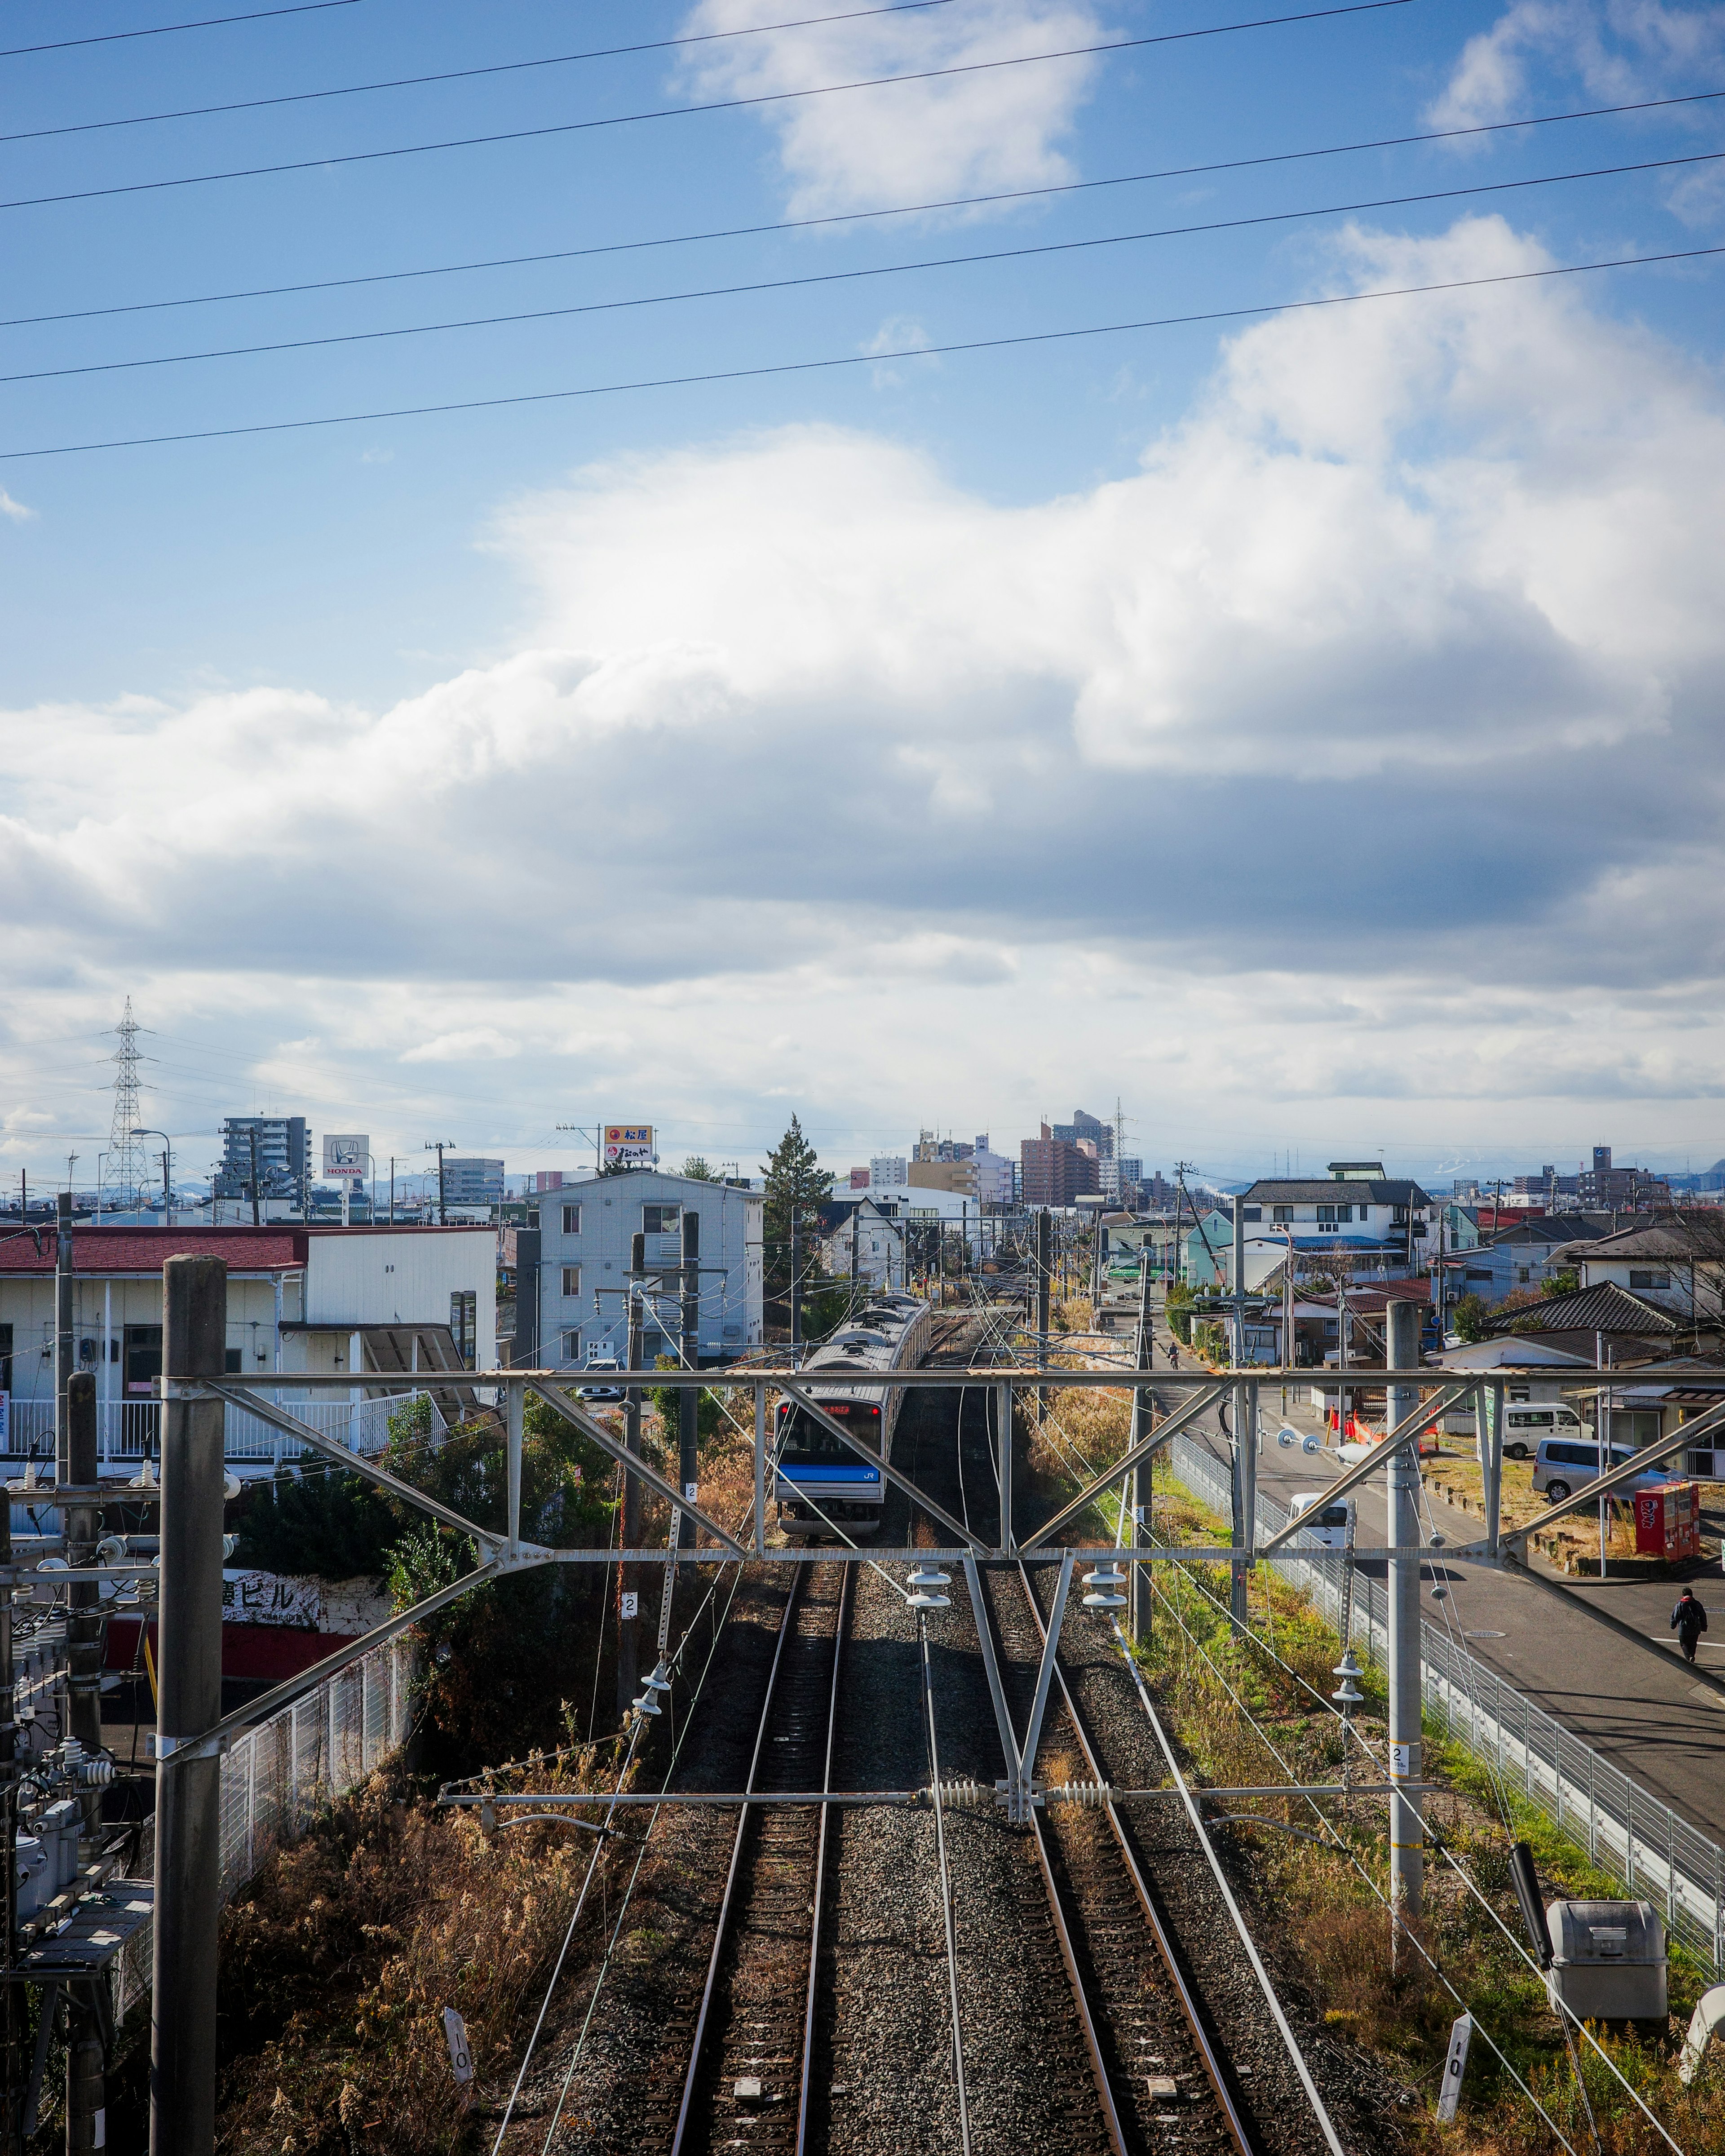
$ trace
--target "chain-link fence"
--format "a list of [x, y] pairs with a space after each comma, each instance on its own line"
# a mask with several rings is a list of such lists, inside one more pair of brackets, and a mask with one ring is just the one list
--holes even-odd
[[[256, 1873], [275, 1848], [297, 1839], [321, 1809], [355, 1786], [403, 1743], [409, 1729], [418, 1668], [416, 1647], [403, 1636], [379, 1646], [234, 1740], [221, 1763], [221, 1898], [224, 1902]], [[116, 1965], [113, 1983], [116, 2020], [150, 1989], [152, 1927], [146, 1923], [129, 1939]], [[153, 1867], [153, 1837], [146, 1828], [137, 1869], [146, 1877]]]
[[[1718, 1974], [1725, 1974], [1725, 1851], [1573, 1735], [1557, 1720], [1488, 1668], [1442, 1628], [1421, 1620], [1421, 1665], [1425, 1712], [1446, 1736], [1465, 1747], [1588, 1853], [1590, 1863], [1633, 1896], [1662, 1906], [1668, 1933], [1681, 1938]], [[1214, 1456], [1182, 1435], [1170, 1445], [1172, 1472], [1207, 1507], [1226, 1520], [1232, 1512], [1229, 1470]], [[1384, 1584], [1358, 1573], [1353, 1585], [1351, 1636], [1362, 1654], [1381, 1668], [1388, 1666], [1388, 1608]], [[1308, 1589], [1318, 1613], [1340, 1630], [1345, 1558], [1303, 1554], [1278, 1568], [1291, 1584]], [[1260, 1537], [1279, 1532], [1287, 1514], [1260, 1494], [1255, 1506]]]

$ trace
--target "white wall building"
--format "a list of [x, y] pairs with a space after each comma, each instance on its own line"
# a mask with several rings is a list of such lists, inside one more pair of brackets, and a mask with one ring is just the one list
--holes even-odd
[[763, 1195], [759, 1192], [649, 1169], [588, 1180], [544, 1198], [539, 1206], [541, 1353], [547, 1367], [578, 1368], [596, 1355], [626, 1362], [629, 1274], [632, 1236], [644, 1231], [647, 1265], [663, 1268], [664, 1288], [649, 1297], [644, 1362], [678, 1352], [681, 1215], [686, 1207], [699, 1217], [701, 1274], [698, 1341], [702, 1363], [734, 1359], [763, 1343]]
[[882, 1156], [871, 1158], [870, 1164], [870, 1188], [871, 1191], [904, 1185], [906, 1180], [907, 1161], [905, 1156]]
[[870, 1195], [850, 1209], [847, 1216], [821, 1244], [821, 1262], [828, 1275], [843, 1279], [851, 1274], [853, 1242], [855, 1247], [855, 1276], [872, 1289], [888, 1290], [901, 1287], [904, 1282], [904, 1223], [885, 1214]]

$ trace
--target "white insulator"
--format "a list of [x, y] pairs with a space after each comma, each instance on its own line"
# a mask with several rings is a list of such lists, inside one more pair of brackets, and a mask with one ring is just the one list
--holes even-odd
[[635, 1712], [646, 1717], [657, 1717], [663, 1712], [652, 1690], [647, 1690], [632, 1703]]
[[920, 1592], [907, 1598], [907, 1606], [920, 1612], [950, 1608], [950, 1598], [943, 1594]]
[[1119, 1594], [1110, 1593], [1092, 1592], [1083, 1596], [1083, 1607], [1096, 1611], [1111, 1611], [1124, 1609], [1127, 1605], [1126, 1598]]
[[1112, 1564], [1103, 1564], [1084, 1575], [1084, 1585], [1095, 1589], [1117, 1588], [1126, 1584], [1127, 1575], [1122, 1569]]
[[650, 1694], [668, 1693], [673, 1689], [672, 1681], [665, 1672], [664, 1666], [661, 1663], [645, 1680], [645, 1690]]
[[78, 1779], [82, 1785], [93, 1788], [106, 1787], [113, 1782], [116, 1764], [110, 1756], [102, 1755], [85, 1759], [80, 1767]]
[[1113, 1789], [1111, 1784], [1078, 1781], [1050, 1786], [1043, 1793], [1045, 1804], [1068, 1804], [1091, 1809], [1101, 1808], [1112, 1801]]
[[949, 1808], [963, 1809], [992, 1807], [997, 1801], [995, 1790], [985, 1788], [969, 1778], [942, 1782], [939, 1785], [939, 1793], [942, 1804]]
[[908, 1584], [915, 1590], [938, 1590], [950, 1585], [950, 1574], [934, 1566], [920, 1566], [908, 1576]]

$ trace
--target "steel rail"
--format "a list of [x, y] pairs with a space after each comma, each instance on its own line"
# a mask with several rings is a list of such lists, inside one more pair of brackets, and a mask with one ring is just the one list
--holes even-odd
[[[1114, 2156], [1128, 2156], [1127, 2144], [1102, 2051], [1095, 2019], [1081, 1973], [1046, 1841], [1045, 1825], [1039, 1810], [1032, 1809], [1029, 1825], [1054, 1928], [1066, 1974]], [[994, 1623], [993, 1614], [985, 1594], [976, 1611], [978, 1628]], [[995, 1645], [1004, 1662], [1005, 1641], [997, 1636]]]
[[[684, 2156], [693, 2143], [690, 2130], [703, 2069], [725, 1951], [731, 1936], [751, 1818], [773, 1794], [757, 1790], [773, 1714], [786, 1645], [794, 1636], [798, 1609], [813, 1566], [806, 1558], [796, 1571], [778, 1628], [744, 1794], [738, 1815], [728, 1868], [682, 2092], [670, 2156]], [[797, 2148], [801, 2156], [808, 2110], [810, 2043], [820, 1924], [820, 1892], [829, 1806], [820, 1803], [815, 1902], [811, 1928], [809, 1989], [805, 2013], [805, 2048], [801, 2077]], [[834, 1669], [829, 1698], [824, 1778], [829, 1787], [845, 1622], [849, 1611], [850, 1572], [843, 1572], [833, 1643]]]
[[[686, 2072], [670, 2156], [681, 2156], [701, 2071], [709, 2024], [749, 1821], [749, 1807], [746, 1802], [738, 1815], [729, 1865]], [[793, 1576], [779, 1625], [746, 1786], [752, 1791], [766, 1743], [777, 1683], [786, 1643], [793, 1632], [796, 1609], [806, 1578], [806, 1566], [800, 1566]]]
[[[1242, 2156], [1255, 2156], [1250, 2138], [1231, 2096], [1196, 2000], [1178, 1964], [1171, 1938], [1157, 1907], [1112, 1799], [1099, 1806], [1104, 1813], [1150, 1933], [1235, 2146]], [[1055, 1653], [1054, 1672], [1070, 1725], [1093, 1780], [1100, 1785], [1106, 1783], [1086, 1727]], [[1020, 1564], [1019, 1575], [1040, 1636], [1046, 1641], [1046, 1628], [1026, 1568]]]
[[925, 1717], [934, 1801], [937, 1869], [941, 1890], [956, 2089], [957, 2097], [962, 2156], [971, 2156], [972, 2145], [967, 2087], [964, 2071], [958, 1982], [955, 1909], [945, 1835], [944, 1810], [941, 1801], [937, 1741], [926, 1611], [917, 1611], [917, 1631]]
[[[819, 1969], [831, 1807], [824, 1804], [819, 1814], [802, 2063], [795, 2156], [805, 2156], [814, 2051]], [[851, 1599], [854, 1571], [849, 1568], [843, 1570], [836, 1625], [827, 1733], [823, 1771], [823, 1793], [830, 1794], [845, 1629]]]

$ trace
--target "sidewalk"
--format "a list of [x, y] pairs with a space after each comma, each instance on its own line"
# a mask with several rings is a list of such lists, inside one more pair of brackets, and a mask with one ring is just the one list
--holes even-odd
[[[1488, 1568], [1445, 1561], [1435, 1555], [1422, 1569], [1422, 1614], [1431, 1623], [1448, 1623], [1476, 1656], [1706, 1835], [1725, 1842], [1725, 1694], [1698, 1681], [1683, 1661], [1666, 1625], [1676, 1583], [1578, 1581], [1535, 1562], [1541, 1577], [1558, 1585], [1560, 1594]], [[1271, 1394], [1260, 1418], [1260, 1489], [1285, 1507], [1294, 1492], [1322, 1490], [1343, 1470], [1333, 1450], [1313, 1455], [1276, 1446], [1281, 1402]], [[1725, 1678], [1725, 1581], [1716, 1577], [1691, 1580], [1714, 1627], [1703, 1639], [1697, 1661], [1710, 1673]], [[1373, 1475], [1355, 1490], [1360, 1543], [1381, 1547], [1389, 1540], [1384, 1479]], [[1433, 1496], [1427, 1535], [1435, 1530], [1453, 1548], [1480, 1538], [1481, 1520]], [[1299, 1432], [1322, 1434], [1322, 1420], [1310, 1404], [1290, 1407], [1286, 1421]], [[1635, 1628], [1648, 1644], [1640, 1647], [1594, 1620], [1594, 1607]], [[1194, 1436], [1224, 1450], [1213, 1416]], [[1430, 1589], [1442, 1581], [1450, 1589], [1446, 1601], [1430, 1601]], [[1382, 1579], [1387, 1568], [1382, 1560], [1359, 1568]], [[1178, 1404], [1164, 1393], [1159, 1408]]]

